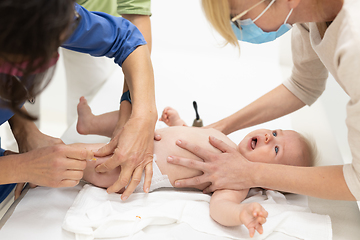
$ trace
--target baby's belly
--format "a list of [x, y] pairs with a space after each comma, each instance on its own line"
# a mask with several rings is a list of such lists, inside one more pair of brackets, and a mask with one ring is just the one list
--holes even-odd
[[[209, 144], [209, 136], [212, 135], [225, 141], [229, 144], [233, 144], [226, 136], [219, 132], [215, 130], [211, 129], [204, 129], [185, 127], [171, 127], [158, 130], [158, 131], [161, 136], [161, 141], [154, 141], [154, 155], [155, 153], [157, 158], [156, 162], [159, 168], [163, 175], [167, 175], [172, 185], [174, 186], [174, 181], [180, 179], [189, 178], [200, 175], [204, 172], [197, 170], [188, 168], [168, 163], [166, 159], [170, 156], [174, 156], [183, 158], [192, 159], [198, 161], [204, 161], [198, 157], [194, 154], [186, 150], [181, 148], [176, 145], [176, 141], [180, 139], [197, 145], [209, 151], [216, 153], [220, 153], [220, 151]], [[202, 190], [207, 187], [211, 183], [206, 183], [201, 185], [191, 186]]]

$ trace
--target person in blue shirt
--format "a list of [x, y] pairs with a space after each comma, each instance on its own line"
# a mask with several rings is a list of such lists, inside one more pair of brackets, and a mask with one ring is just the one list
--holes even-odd
[[[8, 121], [19, 147], [20, 154], [8, 154], [1, 150], [0, 166], [0, 202], [5, 198], [10, 189], [14, 188], [14, 183], [30, 182], [36, 185], [55, 187], [68, 187], [75, 186], [83, 176], [83, 171], [86, 166], [86, 160], [107, 155], [114, 153], [113, 157], [103, 164], [97, 167], [97, 172], [106, 172], [119, 166], [123, 169], [118, 180], [112, 186], [108, 188], [108, 192], [115, 192], [127, 186], [122, 198], [126, 199], [137, 186], [145, 168], [146, 180], [143, 188], [146, 193], [151, 185], [154, 129], [157, 118], [154, 89], [154, 76], [148, 47], [141, 33], [135, 26], [125, 19], [98, 12], [90, 12], [76, 3], [72, 0], [26, 0], [1, 0], [0, 5], [0, 124]], [[51, 79], [58, 56], [58, 50], [60, 46], [72, 50], [96, 56], [106, 56], [113, 59], [122, 69], [127, 80], [134, 110], [130, 118], [122, 128], [117, 127], [110, 142], [95, 153], [86, 150], [80, 151], [65, 145], [60, 139], [54, 138], [40, 132], [33, 122], [37, 118], [27, 113], [23, 105], [26, 100], [30, 101], [42, 91]]]

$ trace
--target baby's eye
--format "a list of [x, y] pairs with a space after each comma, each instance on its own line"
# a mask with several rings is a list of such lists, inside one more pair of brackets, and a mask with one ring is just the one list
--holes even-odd
[[280, 148], [276, 146], [275, 149], [276, 154], [278, 154], [279, 149]]
[[276, 131], [275, 131], [272, 133], [275, 138], [277, 135]]

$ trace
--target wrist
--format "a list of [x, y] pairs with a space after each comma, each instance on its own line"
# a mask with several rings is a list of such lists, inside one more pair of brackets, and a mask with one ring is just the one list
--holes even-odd
[[30, 135], [36, 131], [39, 131], [34, 122], [22, 118], [18, 116], [15, 116], [9, 120], [9, 123], [13, 134], [16, 140], [21, 142], [24, 138], [25, 139]]
[[23, 169], [25, 169], [22, 165], [22, 160], [21, 162], [22, 154], [11, 154], [6, 156], [1, 157], [0, 164], [0, 184], [8, 184], [13, 183], [26, 182], [27, 178], [24, 173]]
[[151, 107], [143, 109], [136, 109], [135, 111], [134, 106], [132, 110], [133, 110], [131, 114], [130, 119], [141, 119], [145, 121], [147, 123], [151, 125], [155, 125], [158, 119], [158, 116], [156, 107], [154, 106], [155, 107]]
[[249, 187], [264, 187], [263, 185], [262, 178], [264, 174], [264, 165], [263, 163], [255, 162], [250, 162], [249, 160], [248, 169], [250, 185]]

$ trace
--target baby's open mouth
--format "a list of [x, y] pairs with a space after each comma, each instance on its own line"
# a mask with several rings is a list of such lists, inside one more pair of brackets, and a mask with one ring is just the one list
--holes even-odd
[[256, 146], [257, 142], [257, 138], [252, 138], [251, 144], [251, 148], [254, 150]]

